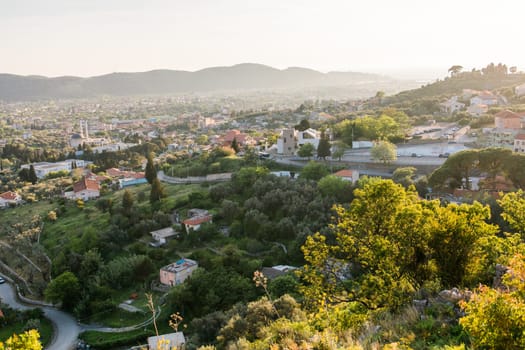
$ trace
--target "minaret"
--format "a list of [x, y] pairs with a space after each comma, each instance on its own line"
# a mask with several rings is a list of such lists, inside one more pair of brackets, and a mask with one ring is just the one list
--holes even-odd
[[79, 122], [80, 130], [80, 134], [81, 138], [84, 138], [83, 127], [83, 122], [82, 118]]
[[89, 138], [88, 125], [88, 121], [86, 120], [84, 120], [85, 126], [85, 138], [87, 139]]

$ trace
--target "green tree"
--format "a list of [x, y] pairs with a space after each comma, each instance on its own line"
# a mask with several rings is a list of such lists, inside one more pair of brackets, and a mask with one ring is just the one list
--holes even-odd
[[505, 349], [516, 350], [525, 348], [525, 293], [525, 257], [517, 254], [510, 262], [508, 271], [503, 278], [504, 288], [497, 289], [481, 286], [468, 302], [463, 302], [461, 306], [465, 309], [466, 315], [460, 319], [460, 323], [469, 334], [473, 347], [477, 349]]
[[300, 178], [308, 179], [309, 180], [318, 181], [325, 176], [329, 174], [329, 170], [328, 169], [324, 164], [315, 162], [316, 161], [310, 161], [309, 163], [304, 166], [300, 173]]
[[306, 119], [302, 119], [299, 124], [294, 126], [295, 129], [299, 131], [304, 131], [310, 128], [311, 127], [309, 121]]
[[325, 196], [330, 196], [339, 200], [345, 199], [348, 195], [351, 190], [351, 183], [337, 176], [331, 175], [327, 175], [319, 180], [318, 185], [319, 191]]
[[334, 145], [334, 150], [332, 154], [333, 159], [334, 158], [337, 158], [340, 162], [346, 151], [349, 148], [347, 144], [342, 141], [336, 141]]
[[379, 141], [375, 143], [370, 152], [373, 159], [378, 160], [386, 164], [396, 160], [397, 159], [396, 146], [388, 141]]
[[502, 216], [504, 220], [508, 222], [513, 230], [521, 235], [522, 239], [525, 240], [525, 195], [523, 191], [519, 190], [520, 191], [505, 194], [498, 202], [503, 210]]
[[78, 300], [80, 300], [80, 294], [81, 290], [79, 280], [72, 272], [66, 271], [51, 281], [45, 290], [44, 294], [46, 299], [54, 303], [62, 303], [62, 308], [70, 311], [75, 307]]
[[479, 160], [479, 150], [465, 150], [451, 155], [442, 166], [435, 170], [431, 175], [429, 179], [429, 184], [432, 186], [444, 187], [448, 184], [453, 188], [463, 186], [468, 189], [472, 188], [470, 178], [473, 170], [477, 168]]
[[301, 145], [298, 151], [297, 152], [298, 156], [302, 157], [306, 157], [309, 158], [313, 156], [313, 151], [314, 153], [315, 147], [310, 143], [306, 143], [302, 145]]
[[153, 160], [153, 154], [149, 153], [147, 157], [147, 162], [145, 170], [145, 176], [149, 184], [153, 184], [153, 182], [157, 177], [157, 173]]
[[508, 163], [507, 159], [512, 156], [512, 152], [510, 149], [498, 148], [486, 148], [479, 151], [478, 156], [478, 167], [481, 171], [485, 172], [490, 180], [494, 180], [496, 176], [504, 171], [504, 165]]
[[160, 182], [158, 178], [155, 178], [151, 186], [150, 197], [150, 202], [153, 203], [160, 201], [161, 199], [166, 197], [166, 193], [164, 188]]
[[29, 182], [33, 183], [31, 184], [36, 184], [38, 180], [35, 170], [33, 165], [31, 164], [29, 169], [28, 178]]
[[240, 147], [236, 138], [234, 136], [234, 138], [231, 143], [231, 148], [236, 152], [234, 153], [239, 153], [240, 149]]
[[331, 147], [328, 136], [326, 135], [324, 131], [321, 134], [321, 135], [317, 150], [317, 155], [319, 158], [326, 159], [326, 157], [331, 155]]
[[397, 168], [394, 172], [392, 176], [392, 180], [396, 183], [400, 184], [407, 189], [410, 185], [414, 185], [414, 179], [416, 175], [415, 172], [416, 172], [416, 168], [412, 167], [400, 167], [402, 168]]
[[433, 263], [437, 266], [439, 277], [445, 287], [451, 287], [465, 285], [475, 285], [479, 280], [479, 274], [484, 275], [496, 261], [490, 260], [482, 263], [479, 258], [488, 254], [481, 243], [496, 236], [497, 227], [486, 223], [490, 216], [490, 208], [477, 202], [471, 205], [465, 204], [460, 205], [450, 204], [445, 207], [436, 202], [429, 202], [427, 208], [431, 210], [433, 218], [429, 223], [430, 238], [429, 245], [432, 250]]
[[128, 215], [130, 214], [133, 207], [134, 201], [133, 195], [127, 188], [124, 192], [122, 199], [122, 207], [125, 214]]
[[461, 71], [463, 68], [463, 66], [459, 65], [452, 65], [448, 70], [452, 77], [458, 75]]
[[397, 307], [403, 304], [414, 291], [417, 284], [427, 277], [428, 262], [427, 231], [423, 229], [425, 216], [416, 193], [405, 189], [389, 180], [370, 179], [354, 191], [355, 198], [348, 209], [336, 205], [337, 221], [330, 229], [330, 237], [335, 236], [335, 243], [329, 243], [324, 235], [318, 234], [308, 237], [302, 249], [307, 263], [301, 274], [305, 283], [302, 290], [310, 307], [315, 310], [324, 305], [328, 305], [342, 301], [352, 301], [365, 305], [368, 310], [384, 307]]

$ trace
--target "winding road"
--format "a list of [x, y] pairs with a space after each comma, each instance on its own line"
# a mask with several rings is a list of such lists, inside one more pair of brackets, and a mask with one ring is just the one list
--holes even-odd
[[[44, 311], [45, 315], [53, 324], [55, 329], [54, 336], [50, 343], [45, 349], [54, 350], [69, 350], [74, 348], [81, 329], [74, 318], [68, 314], [51, 307], [38, 306]], [[0, 297], [3, 303], [8, 304], [10, 307], [23, 310], [31, 309], [35, 307], [20, 303], [17, 299], [13, 287], [9, 283], [0, 284]]]

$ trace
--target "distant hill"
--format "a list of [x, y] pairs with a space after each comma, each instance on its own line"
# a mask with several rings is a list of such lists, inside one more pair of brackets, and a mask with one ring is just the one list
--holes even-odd
[[246, 63], [227, 67], [216, 67], [203, 69], [195, 72], [171, 70], [156, 70], [147, 72], [129, 73], [116, 73], [86, 78], [69, 76], [50, 78], [39, 76], [21, 76], [9, 74], [0, 74], [0, 100], [9, 101], [67, 98], [81, 98], [105, 95], [118, 96], [220, 91], [225, 90], [272, 89], [348, 86], [359, 87], [368, 86], [372, 91], [376, 85], [378, 90], [384, 88], [385, 84], [399, 85], [399, 81], [381, 75], [352, 72], [336, 72], [322, 73], [314, 70], [296, 67], [289, 68], [282, 70], [263, 65]]
[[397, 102], [412, 101], [420, 99], [437, 97], [442, 96], [448, 96], [461, 93], [463, 89], [486, 90], [498, 90], [508, 88], [512, 88], [525, 82], [525, 74], [521, 73], [516, 74], [498, 75], [474, 75], [470, 73], [463, 73], [462, 75], [452, 78], [448, 77], [443, 80], [439, 80], [433, 83], [428, 84], [417, 89], [409, 90], [401, 92], [396, 95], [387, 98], [388, 102], [393, 103]]

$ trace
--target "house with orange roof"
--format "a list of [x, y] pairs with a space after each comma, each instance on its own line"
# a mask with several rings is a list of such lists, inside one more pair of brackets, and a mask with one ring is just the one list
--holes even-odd
[[247, 145], [255, 145], [255, 142], [252, 137], [246, 134], [242, 133], [238, 130], [230, 130], [224, 135], [219, 137], [217, 142], [223, 146], [231, 146], [232, 143], [234, 139], [235, 139], [239, 146], [243, 147]]
[[6, 208], [10, 206], [15, 206], [21, 203], [22, 201], [22, 197], [17, 193], [12, 191], [8, 191], [0, 194], [0, 208]]
[[518, 114], [509, 110], [499, 111], [495, 116], [495, 127], [501, 129], [521, 129], [522, 125], [522, 117]]
[[85, 177], [84, 176], [81, 180], [73, 184], [73, 191], [69, 191], [64, 194], [64, 197], [68, 199], [81, 199], [85, 201], [96, 198], [100, 197], [100, 185], [96, 180], [92, 180]]
[[191, 230], [198, 231], [203, 223], [210, 222], [211, 224], [212, 220], [212, 216], [210, 215], [206, 215], [208, 216], [201, 216], [189, 218], [185, 220], [181, 223], [185, 224], [186, 232], [189, 232], [191, 228]]
[[359, 171], [357, 170], [344, 169], [332, 174], [346, 181], [349, 181], [354, 184], [358, 181], [359, 177]]

